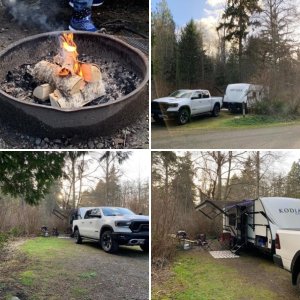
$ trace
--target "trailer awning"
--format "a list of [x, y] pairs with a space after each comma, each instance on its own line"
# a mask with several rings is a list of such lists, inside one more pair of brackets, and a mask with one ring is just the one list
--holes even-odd
[[225, 210], [228, 210], [234, 207], [248, 207], [253, 205], [254, 204], [254, 200], [243, 200], [243, 201], [235, 203], [225, 207]]

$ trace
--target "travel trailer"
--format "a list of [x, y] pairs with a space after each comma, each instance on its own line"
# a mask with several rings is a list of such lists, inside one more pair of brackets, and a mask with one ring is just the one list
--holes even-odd
[[227, 108], [230, 112], [242, 112], [243, 106], [244, 102], [246, 113], [249, 107], [250, 108], [257, 102], [261, 101], [265, 96], [265, 88], [261, 85], [257, 85], [245, 83], [240, 83], [236, 84], [230, 84], [227, 86], [223, 101], [223, 108]]
[[223, 233], [227, 233], [231, 238], [231, 251], [236, 253], [244, 247], [253, 246], [272, 255], [275, 253], [275, 246], [276, 234], [279, 229], [287, 229], [294, 230], [300, 227], [300, 199], [280, 197], [263, 197], [253, 200], [246, 200], [229, 204], [225, 204], [223, 208], [218, 205], [218, 201], [205, 201], [196, 207], [196, 210], [201, 212], [207, 217], [211, 219], [223, 214]]

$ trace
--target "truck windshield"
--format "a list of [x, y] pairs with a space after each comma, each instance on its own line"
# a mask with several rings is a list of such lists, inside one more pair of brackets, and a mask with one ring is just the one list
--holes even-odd
[[124, 208], [112, 207], [104, 207], [106, 208], [102, 208], [103, 214], [106, 216], [119, 216], [132, 215], [136, 215], [133, 212], [128, 209]]
[[181, 98], [190, 98], [192, 96], [192, 92], [187, 92], [183, 93], [180, 97]]
[[176, 91], [175, 91], [169, 95], [170, 97], [181, 98], [183, 94], [184, 94], [188, 91], [186, 90], [178, 90]]

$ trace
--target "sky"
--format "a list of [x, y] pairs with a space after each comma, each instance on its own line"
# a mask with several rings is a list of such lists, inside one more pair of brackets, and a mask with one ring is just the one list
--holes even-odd
[[[215, 46], [217, 43], [218, 38], [216, 28], [218, 24], [222, 14], [224, 7], [225, 0], [189, 0], [185, 1], [175, 0], [167, 0], [168, 5], [170, 9], [177, 27], [177, 31], [180, 31], [180, 27], [181, 28], [192, 19], [201, 27], [204, 38], [204, 40], [208, 53], [213, 54], [216, 52]], [[155, 11], [158, 3], [161, 1], [159, 0], [152, 0], [152, 11]]]
[[[144, 179], [148, 179], [149, 178], [150, 170], [150, 159], [149, 154], [147, 150], [136, 150], [134, 151], [129, 151], [132, 153], [128, 160], [125, 161], [120, 167], [123, 173], [121, 180], [134, 180], [139, 178], [139, 175], [142, 180]], [[102, 153], [100, 150], [99, 153], [95, 152], [92, 152], [92, 156], [95, 157], [99, 157]]]
[[[175, 23], [180, 27], [186, 24], [192, 18], [196, 20], [202, 18], [204, 15], [204, 8], [206, 8], [207, 7], [206, 0], [189, 0], [185, 1], [175, 0], [167, 0], [168, 5], [172, 13]], [[160, 0], [153, 0], [151, 1], [152, 5], [152, 12], [156, 7]]]

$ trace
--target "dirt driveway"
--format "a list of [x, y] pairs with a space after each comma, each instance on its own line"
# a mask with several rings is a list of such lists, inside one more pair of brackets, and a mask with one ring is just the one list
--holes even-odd
[[200, 129], [186, 129], [182, 125], [179, 129], [178, 126], [171, 126], [167, 127], [160, 125], [154, 124], [151, 131], [152, 149], [227, 149], [300, 149], [300, 125], [270, 127], [262, 128], [240, 129], [218, 129], [214, 130]]
[[53, 300], [68, 299], [93, 300], [100, 299], [121, 299], [140, 300], [148, 299], [149, 277], [149, 256], [136, 247], [120, 247], [120, 251], [114, 255], [108, 254], [99, 248], [96, 243], [90, 243], [86, 242], [81, 245], [76, 245], [72, 239], [46, 238], [37, 238], [24, 241], [21, 245], [10, 245], [10, 250], [2, 260], [0, 264], [0, 299], [9, 299], [13, 296], [17, 296], [22, 300], [49, 299]]

